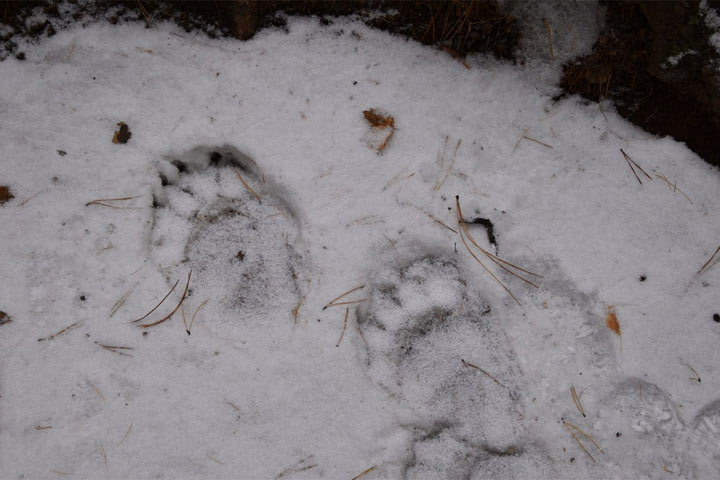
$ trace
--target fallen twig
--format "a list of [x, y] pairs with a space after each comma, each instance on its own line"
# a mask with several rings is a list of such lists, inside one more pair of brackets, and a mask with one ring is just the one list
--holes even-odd
[[82, 325], [83, 321], [78, 321], [64, 328], [58, 332], [54, 334], [47, 337], [41, 338], [38, 339], [39, 342], [52, 340], [53, 339], [70, 331]]
[[138, 325], [142, 328], [147, 328], [155, 326], [171, 318], [174, 313], [178, 310], [184, 301], [186, 297], [189, 287], [191, 276], [192, 270], [190, 270], [187, 281], [185, 289], [181, 298], [179, 302], [170, 314], [155, 322], [148, 324]]
[[144, 319], [154, 312], [169, 296], [174, 290], [178, 284], [179, 282], [179, 278], [170, 290], [156, 306], [143, 316], [142, 317], [132, 321], [132, 323], [136, 323]]
[[464, 366], [476, 369], [480, 371], [491, 379], [497, 384], [501, 386], [503, 386], [496, 378], [485, 370], [480, 367], [476, 365], [466, 361], [462, 358], [461, 361]]

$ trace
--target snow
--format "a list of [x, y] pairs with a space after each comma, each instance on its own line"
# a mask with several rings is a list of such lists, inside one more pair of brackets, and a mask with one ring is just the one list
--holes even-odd
[[[661, 478], [671, 472], [686, 479], [717, 476], [720, 438], [717, 301], [718, 265], [697, 272], [717, 248], [720, 232], [719, 173], [674, 139], [653, 137], [622, 120], [608, 104], [589, 104], [575, 97], [553, 102], [559, 67], [543, 50], [526, 52], [526, 65], [514, 65], [483, 56], [468, 57], [469, 70], [445, 53], [343, 19], [324, 27], [315, 19], [290, 19], [287, 30], [265, 30], [250, 41], [214, 40], [170, 26], [90, 25], [62, 31], [38, 44], [22, 46], [28, 60], [0, 62], [0, 154], [3, 176], [16, 197], [0, 206], [0, 267], [3, 273], [0, 308], [14, 319], [0, 327], [0, 466], [3, 478], [281, 478], [351, 478], [371, 468], [362, 478]], [[482, 225], [467, 225], [480, 247], [535, 274], [533, 287], [501, 271], [487, 257], [475, 251], [518, 298], [519, 304], [469, 255], [457, 233], [456, 194], [466, 219], [490, 218], [498, 242], [491, 244]], [[582, 24], [570, 12], [554, 17], [542, 8], [567, 59], [573, 34], [559, 33], [564, 20], [577, 25], [578, 45], [591, 45], [596, 10], [586, 6]], [[361, 113], [373, 107], [393, 116], [396, 129], [386, 148], [377, 153], [377, 136]], [[133, 135], [127, 144], [111, 143], [118, 122], [127, 122]], [[621, 338], [604, 326], [611, 305], [621, 323]], [[621, 148], [650, 175], [632, 175]], [[158, 310], [134, 324], [177, 283]], [[182, 309], [155, 327], [180, 301], [190, 279]], [[576, 389], [586, 416], [573, 403], [570, 388]], [[102, 204], [85, 205], [96, 199], [127, 198]], [[359, 288], [323, 309], [334, 297]]]

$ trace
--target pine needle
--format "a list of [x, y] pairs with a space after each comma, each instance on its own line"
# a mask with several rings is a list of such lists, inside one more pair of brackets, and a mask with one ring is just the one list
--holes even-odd
[[527, 140], [534, 142], [550, 149], [553, 149], [554, 147], [550, 145], [531, 137], [530, 137], [526, 135], [525, 134], [524, 139]]
[[483, 253], [489, 259], [502, 269], [519, 279], [532, 286], [538, 288], [536, 284], [529, 280], [512, 271], [506, 267], [510, 267], [522, 272], [542, 278], [542, 276], [529, 271], [504, 260], [492, 254], [480, 246], [471, 235], [463, 218], [462, 212], [459, 200], [459, 196], [456, 196], [456, 205], [458, 222], [460, 227], [459, 235], [462, 241], [467, 250], [471, 255], [492, 277], [498, 283], [504, 288], [519, 305], [519, 301], [505, 284], [477, 257], [464, 238], [467, 237], [475, 247]]
[[206, 454], [207, 457], [212, 460], [222, 465], [225, 463], [215, 458], [208, 454]]
[[56, 474], [66, 476], [70, 476], [74, 474], [66, 472], [50, 469], [49, 471]]
[[652, 180], [652, 177], [638, 164], [622, 149], [620, 150], [626, 160], [637, 180], [642, 186], [642, 182], [633, 167], [637, 167], [648, 179]]
[[103, 206], [111, 208], [119, 209], [123, 209], [125, 207], [119, 207], [105, 202], [110, 202], [131, 200], [140, 197], [138, 196], [133, 196], [131, 197], [110, 198], [104, 199], [97, 199], [89, 202], [84, 205], [87, 206], [92, 206], [94, 205], [99, 206]]
[[120, 444], [122, 444], [128, 436], [129, 435], [133, 425], [130, 423], [129, 427], [125, 434], [119, 443]]
[[106, 469], [107, 472], [108, 470], [108, 461], [106, 452], [101, 443], [98, 447], [98, 449], [102, 455], [103, 457]]
[[200, 309], [208, 303], [208, 300], [204, 300], [196, 309], [194, 313], [193, 314], [191, 321], [188, 328], [186, 330], [189, 336], [191, 333], [191, 329], [194, 323], [196, 316]]
[[352, 293], [365, 287], [365, 285], [364, 284], [349, 290], [343, 293], [332, 300], [321, 309], [324, 310], [330, 306], [331, 306], [338, 300]]
[[695, 381], [699, 383], [701, 383], [701, 379], [699, 375], [695, 369], [689, 365], [685, 365], [694, 373], [695, 377], [689, 377], [689, 379]]
[[334, 303], [327, 306], [330, 307], [340, 306], [347, 305], [361, 303], [366, 301], [370, 299], [368, 298], [362, 298], [362, 299], [351, 301], [342, 302]]
[[496, 378], [485, 370], [480, 367], [476, 365], [466, 361], [462, 358], [461, 361], [464, 366], [476, 369], [480, 371], [491, 379], [497, 384], [501, 386], [503, 386]]
[[581, 429], [577, 426], [563, 419], [563, 424], [565, 428], [572, 437], [580, 447], [591, 459], [594, 463], [598, 463], [596, 461], [584, 445], [578, 436], [578, 434], [582, 435], [585, 439], [590, 441], [601, 454], [605, 453], [596, 442], [593, 437], [586, 433]]
[[135, 349], [131, 347], [119, 346], [114, 346], [102, 344], [99, 344], [102, 348], [111, 352], [126, 356], [132, 357], [133, 356], [128, 354], [124, 352], [122, 351], [124, 350], [133, 350]]
[[582, 405], [579, 397], [574, 386], [571, 386], [570, 390], [573, 401], [575, 404], [578, 410], [582, 415], [584, 417], [586, 417], [583, 406]]
[[164, 322], [170, 318], [171, 318], [174, 313], [178, 310], [184, 301], [186, 297], [189, 287], [191, 276], [192, 270], [190, 270], [187, 281], [185, 289], [181, 298], [177, 306], [173, 309], [171, 313], [159, 320], [155, 322], [148, 324], [138, 325], [142, 328], [147, 328], [152, 327]]
[[357, 480], [371, 472], [377, 468], [377, 466], [373, 466], [363, 471], [359, 474], [352, 478], [351, 480]]
[[552, 37], [552, 33], [551, 28], [547, 20], [548, 19], [543, 18], [543, 21], [547, 31], [549, 49], [552, 58], [555, 59], [553, 47]]
[[528, 127], [523, 131], [521, 135], [518, 139], [515, 145], [511, 154], [515, 152], [523, 138], [525, 138], [526, 133], [528, 132], [530, 128]]
[[251, 194], [260, 202], [262, 202], [261, 197], [243, 178], [235, 167], [232, 167], [235, 173], [242, 183]]
[[339, 338], [336, 344], [336, 347], [340, 347], [339, 346], [344, 336], [347, 326], [348, 317], [349, 313], [349, 307], [346, 307], [346, 311], [344, 319], [343, 329], [342, 330]]
[[303, 297], [300, 301], [295, 307], [292, 311], [292, 313], [295, 325], [297, 325], [298, 321], [298, 319], [299, 311], [305, 299], [305, 297]]
[[109, 318], [113, 318], [111, 317], [116, 313], [129, 297], [131, 293], [132, 290], [130, 290], [124, 294], [113, 306], [111, 310]]
[[74, 329], [82, 325], [83, 321], [78, 321], [64, 328], [56, 333], [47, 337], [41, 338], [38, 339], [39, 342], [45, 341], [49, 341]]
[[94, 384], [89, 382], [90, 385], [97, 395], [101, 398], [103, 402], [106, 402], [106, 400], [104, 396], [100, 390]]
[[720, 245], [716, 250], [707, 262], [698, 270], [697, 275], [703, 273], [707, 270], [712, 266], [711, 263], [716, 256], [720, 251]]
[[177, 286], [179, 282], [179, 278], [174, 285], [170, 290], [156, 306], [143, 316], [137, 320], [133, 320], [132, 323], [136, 323], [144, 319], [154, 312], [169, 296], [174, 290]]

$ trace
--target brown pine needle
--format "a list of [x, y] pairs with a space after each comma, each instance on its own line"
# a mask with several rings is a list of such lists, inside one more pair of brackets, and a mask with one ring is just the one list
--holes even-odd
[[104, 402], [106, 402], [106, 400], [104, 396], [100, 390], [94, 384], [90, 383], [89, 383], [92, 388], [95, 392], [102, 400]]
[[362, 298], [362, 299], [351, 301], [334, 303], [327, 306], [330, 307], [341, 306], [365, 302], [366, 301], [370, 299], [368, 298]]
[[394, 127], [391, 127], [389, 134], [388, 134], [383, 142], [378, 148], [378, 153], [380, 153], [385, 150], [385, 149], [389, 143], [390, 140], [394, 133], [395, 129]]
[[212, 460], [222, 465], [225, 463], [215, 458], [208, 454], [206, 454], [207, 457]]
[[298, 320], [299, 311], [305, 299], [305, 297], [303, 297], [300, 301], [295, 307], [292, 311], [294, 322], [297, 326]]
[[186, 330], [188, 334], [189, 335], [190, 335], [192, 326], [193, 326], [196, 316], [200, 309], [208, 303], [208, 300], [204, 300], [196, 309], [193, 315], [189, 326]]
[[169, 296], [174, 290], [178, 284], [179, 282], [179, 278], [174, 285], [170, 290], [156, 306], [143, 316], [142, 317], [132, 321], [132, 323], [136, 323], [146, 318], [156, 310]]
[[528, 132], [530, 128], [528, 127], [523, 131], [521, 135], [518, 139], [515, 145], [511, 154], [515, 152], [523, 138], [525, 138], [526, 133]]
[[131, 197], [108, 198], [106, 199], [97, 199], [89, 202], [84, 205], [86, 206], [90, 206], [94, 205], [110, 207], [111, 208], [123, 208], [119, 207], [106, 203], [107, 202], [120, 201], [124, 201], [139, 198], [139, 196], [133, 196]]
[[181, 310], [181, 314], [183, 322], [184, 328], [185, 326], [185, 330], [189, 335], [189, 330], [187, 325], [186, 320], [184, 309], [184, 307], [182, 307]]
[[582, 435], [586, 439], [593, 443], [595, 447], [601, 454], [605, 453], [596, 442], [593, 437], [586, 433], [581, 429], [577, 426], [563, 419], [563, 424], [568, 432], [580, 447], [591, 459], [594, 463], [598, 463], [596, 461], [580, 440], [577, 435], [578, 434]]
[[346, 311], [344, 319], [343, 329], [342, 330], [339, 338], [336, 344], [336, 347], [340, 347], [339, 346], [344, 336], [347, 326], [348, 317], [349, 313], [349, 307], [346, 307]]
[[107, 472], [108, 468], [108, 461], [106, 452], [101, 443], [98, 448], [98, 449], [101, 453], [103, 457], [106, 469]]
[[526, 140], [532, 141], [534, 142], [550, 149], [553, 149], [554, 147], [550, 145], [536, 139], [528, 136], [524, 136], [525, 141]]
[[70, 476], [74, 474], [66, 472], [50, 469], [49, 471], [56, 474], [66, 476]]
[[131, 293], [131, 289], [130, 291], [126, 292], [114, 305], [111, 310], [110, 317], [111, 318], [121, 307], [129, 297]]
[[552, 58], [555, 59], [554, 53], [553, 49], [552, 34], [551, 28], [547, 20], [548, 19], [543, 18], [543, 21], [547, 31], [548, 37], [548, 42], [550, 53]]
[[457, 234], [457, 230], [453, 229], [443, 222], [434, 216], [423, 209], [414, 205], [410, 203], [404, 202], [399, 202], [403, 205], [412, 207], [421, 212], [438, 224], [456, 234]]
[[664, 175], [660, 174], [655, 174], [656, 178], [662, 179], [668, 186], [670, 190], [674, 193], [677, 191], [678, 192], [682, 195], [692, 204], [694, 204], [687, 194], [677, 187], [677, 182], [673, 183], [670, 182]]
[[261, 197], [243, 178], [235, 167], [232, 167], [235, 173], [242, 183], [253, 196], [260, 202], [262, 202]]
[[359, 474], [352, 478], [351, 480], [357, 480], [371, 472], [377, 468], [377, 466], [373, 466], [363, 471]]
[[159, 320], [150, 324], [144, 324], [139, 326], [142, 328], [147, 328], [152, 327], [164, 322], [170, 318], [171, 318], [174, 313], [178, 310], [184, 301], [186, 297], [189, 287], [191, 276], [192, 270], [190, 270], [187, 281], [185, 289], [181, 298], [177, 306], [173, 309], [171, 313]]
[[37, 425], [33, 427], [35, 428], [33, 429], [38, 430], [42, 430], [51, 429], [54, 427], [52, 426], [47, 426]]
[[543, 278], [541, 275], [531, 272], [504, 260], [494, 255], [483, 248], [478, 244], [470, 233], [466, 223], [461, 215], [460, 219], [461, 223], [461, 227], [465, 234], [474, 246], [477, 248], [492, 261], [504, 270], [519, 279], [538, 289], [536, 284], [513, 272], [504, 266], [504, 264], [515, 269], [531, 275]]
[[119, 443], [120, 444], [122, 444], [128, 436], [129, 435], [133, 425], [132, 426], [132, 422], [129, 426], [129, 427], [125, 434]]
[[698, 275], [709, 269], [713, 260], [720, 251], [720, 245], [716, 250], [707, 262], [699, 269], [697, 273]]
[[701, 383], [701, 379], [699, 375], [695, 369], [689, 365], [685, 365], [694, 373], [695, 377], [689, 377], [689, 379], [695, 381], [699, 383]]
[[31, 200], [40, 194], [44, 192], [44, 190], [38, 192], [30, 197], [19, 203], [19, 206], [22, 207]]
[[39, 342], [52, 340], [57, 337], [66, 333], [82, 325], [82, 321], [78, 321], [66, 327], [54, 334], [47, 337], [42, 338], [38, 339]]
[[122, 351], [123, 350], [133, 350], [135, 349], [131, 347], [119, 346], [114, 346], [102, 344], [99, 344], [102, 348], [111, 352], [126, 356], [132, 357], [132, 355], [130, 355]]
[[575, 404], [578, 410], [582, 415], [584, 417], [586, 417], [583, 406], [582, 405], [579, 397], [574, 386], [571, 386], [570, 390], [573, 401]]
[[498, 385], [502, 386], [502, 384], [492, 375], [485, 370], [480, 367], [476, 365], [466, 361], [463, 359], [461, 359], [462, 364], [467, 367], [473, 368], [478, 370], [487, 376], [491, 379]]
[[633, 167], [633, 166], [638, 168], [648, 179], [652, 180], [652, 177], [638, 164], [622, 149], [620, 149], [621, 152], [628, 163], [631, 169], [635, 175], [638, 181], [642, 184], [642, 182], [635, 171]]
[[356, 319], [355, 323], [359, 334], [365, 345], [367, 345], [367, 342], [365, 338], [359, 323], [356, 315]]
[[330, 306], [331, 306], [338, 300], [352, 293], [365, 287], [365, 285], [364, 284], [349, 290], [343, 293], [332, 300], [325, 305], [322, 310], [324, 310]]
[[500, 284], [503, 289], [515, 300], [518, 305], [521, 305], [519, 301], [505, 284], [491, 271], [485, 265], [472, 251], [465, 240], [461, 230], [460, 237], [463, 243], [467, 250], [471, 255], [491, 276], [496, 282]]
[[305, 461], [313, 458], [312, 454], [311, 456], [306, 459], [301, 460], [294, 466], [289, 467], [274, 477], [276, 480], [285, 476], [289, 474], [294, 474], [308, 470], [316, 467], [320, 464], [312, 464], [304, 466], [301, 466]]

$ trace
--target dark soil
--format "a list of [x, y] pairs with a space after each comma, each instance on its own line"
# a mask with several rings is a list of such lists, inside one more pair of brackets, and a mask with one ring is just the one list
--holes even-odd
[[8, 186], [0, 186], [0, 205], [1, 205], [10, 200], [15, 197], [14, 196], [11, 192]]
[[[608, 2], [606, 25], [591, 54], [565, 67], [561, 86], [569, 93], [576, 93], [595, 101], [607, 97], [613, 100], [620, 114], [647, 131], [661, 136], [669, 135], [682, 142], [712, 165], [720, 165], [720, 151], [716, 143], [720, 133], [720, 79], [718, 72], [720, 60], [716, 51], [708, 42], [711, 33], [707, 28], [697, 2], [643, 1]], [[667, 59], [684, 54], [675, 65]], [[717, 8], [720, 2], [710, 2], [711, 8]]]

